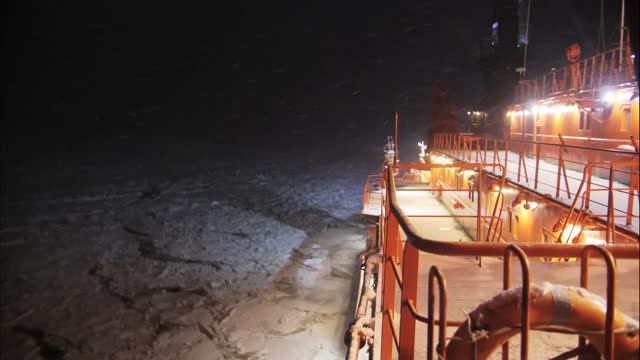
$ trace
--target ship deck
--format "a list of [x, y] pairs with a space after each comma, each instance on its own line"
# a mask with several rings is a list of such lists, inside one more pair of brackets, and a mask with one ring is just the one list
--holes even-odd
[[[472, 311], [481, 303], [502, 291], [502, 276], [503, 262], [500, 258], [485, 257], [481, 258], [440, 256], [421, 252], [419, 260], [419, 279], [417, 305], [418, 313], [427, 314], [428, 273], [431, 266], [437, 265], [446, 278], [448, 293], [448, 303], [447, 318], [451, 320], [465, 320], [464, 313]], [[472, 241], [454, 218], [430, 216], [450, 215], [448, 209], [429, 191], [421, 191], [415, 187], [399, 187], [396, 192], [399, 203], [420, 235], [439, 241]], [[637, 320], [640, 313], [639, 297], [640, 270], [639, 261], [635, 260], [617, 260], [617, 308]], [[580, 261], [545, 262], [530, 257], [530, 266], [533, 283], [547, 282], [570, 286], [580, 286]], [[533, 331], [530, 335], [529, 346], [530, 351], [529, 359], [547, 359], [576, 347], [578, 340], [577, 336], [573, 335]], [[598, 259], [593, 259], [590, 269], [590, 291], [602, 297], [606, 297], [606, 269], [604, 263]], [[416, 339], [415, 354], [416, 358], [426, 358], [427, 325], [419, 322], [416, 328]], [[521, 274], [516, 260], [512, 266], [512, 287], [521, 285]], [[515, 337], [511, 341], [510, 358], [519, 358], [519, 338]], [[397, 290], [396, 305], [396, 325], [399, 329], [400, 292]], [[447, 333], [451, 337], [457, 328], [449, 327]], [[501, 349], [492, 356], [492, 359], [500, 359]]]
[[[435, 264], [446, 277], [448, 296], [447, 319], [463, 321], [466, 313], [471, 312], [480, 304], [502, 291], [502, 278], [503, 264], [502, 259], [491, 257], [460, 257], [442, 256], [421, 252], [419, 259], [419, 280], [417, 302], [417, 309], [420, 314], [427, 315], [428, 271]], [[401, 208], [410, 220], [419, 235], [432, 240], [467, 242], [473, 241], [445, 206], [433, 191], [425, 190], [429, 184], [396, 185], [396, 197]], [[640, 281], [640, 264], [637, 259], [617, 261], [616, 302], [617, 308], [637, 320], [640, 315], [640, 291], [638, 285]], [[565, 261], [549, 262], [529, 257], [532, 283], [548, 282], [561, 285], [580, 286], [580, 261]], [[529, 359], [548, 359], [576, 347], [578, 342], [577, 335], [532, 331], [529, 338]], [[589, 291], [606, 298], [606, 265], [599, 259], [591, 259]], [[372, 188], [363, 207], [363, 214], [372, 216], [379, 215], [382, 208], [385, 189]], [[415, 344], [415, 358], [426, 358], [427, 324], [418, 322], [416, 327]], [[515, 287], [521, 285], [521, 273], [516, 260], [512, 262], [511, 286]], [[518, 358], [520, 349], [518, 336], [510, 341], [510, 358]], [[399, 329], [400, 309], [400, 291], [396, 288], [395, 325]], [[456, 329], [450, 326], [447, 330], [447, 336], [452, 336]], [[500, 359], [501, 349], [490, 358]], [[401, 240], [405, 243], [406, 239], [401, 231]], [[475, 215], [469, 208], [469, 215]], [[394, 358], [398, 357], [394, 349]], [[379, 312], [376, 317], [383, 316]]]

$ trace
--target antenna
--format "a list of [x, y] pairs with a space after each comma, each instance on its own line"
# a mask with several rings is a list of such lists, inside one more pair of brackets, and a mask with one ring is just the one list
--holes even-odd
[[526, 69], [527, 55], [529, 39], [528, 37], [529, 31], [529, 24], [530, 14], [531, 0], [528, 0], [527, 15], [526, 25], [525, 36], [525, 44], [524, 53], [523, 70], [520, 74], [523, 79], [526, 75]]
[[624, 20], [625, 12], [625, 1], [621, 0], [621, 10], [620, 31], [620, 35], [619, 56], [619, 71], [622, 71], [623, 55], [623, 50], [624, 32], [624, 28], [625, 24]]
[[605, 41], [605, 36], [604, 31], [605, 27], [604, 14], [604, 0], [600, 0], [600, 21], [598, 34], [596, 43], [597, 45], [597, 52], [599, 53], [604, 51], [606, 46]]

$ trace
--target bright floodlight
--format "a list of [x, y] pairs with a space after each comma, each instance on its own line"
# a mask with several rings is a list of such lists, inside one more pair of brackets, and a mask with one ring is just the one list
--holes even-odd
[[609, 91], [604, 94], [603, 99], [605, 102], [610, 104], [615, 100], [615, 96], [613, 92], [611, 91]]

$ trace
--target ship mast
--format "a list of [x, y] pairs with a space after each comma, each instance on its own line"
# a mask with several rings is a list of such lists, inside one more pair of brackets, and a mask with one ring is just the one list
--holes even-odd
[[625, 13], [625, 1], [621, 0], [621, 12], [620, 29], [620, 33], [619, 54], [619, 71], [622, 71], [623, 57], [623, 49], [624, 33], [625, 19], [624, 21]]
[[528, 37], [529, 29], [530, 10], [531, 4], [531, 0], [528, 0], [527, 15], [526, 21], [525, 38], [526, 42], [525, 43], [524, 54], [523, 67], [522, 78], [526, 78], [527, 64], [527, 55], [529, 39]]

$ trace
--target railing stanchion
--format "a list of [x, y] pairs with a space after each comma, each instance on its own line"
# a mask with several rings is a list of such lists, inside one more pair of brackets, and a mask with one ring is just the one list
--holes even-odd
[[537, 190], [538, 188], [539, 166], [540, 158], [540, 144], [536, 144], [536, 161], [535, 170], [534, 189]]
[[417, 304], [419, 252], [408, 240], [404, 248], [404, 253], [402, 265], [402, 280], [401, 303], [400, 333], [399, 354], [399, 358], [411, 360], [414, 358], [415, 336], [416, 320], [412, 315], [409, 305], [409, 301]]
[[445, 360], [446, 356], [445, 347], [446, 343], [447, 311], [447, 290], [445, 277], [441, 273], [437, 266], [432, 266], [429, 271], [428, 286], [428, 309], [427, 338], [427, 360], [433, 360], [433, 346], [434, 324], [435, 323], [434, 314], [435, 297], [434, 292], [434, 283], [437, 279], [439, 291], [439, 324], [438, 343], [436, 350], [439, 360]]
[[[613, 329], [615, 305], [616, 300], [615, 296], [616, 290], [616, 269], [613, 257], [610, 252], [603, 248], [595, 245], [587, 245], [582, 252], [581, 261], [580, 286], [587, 290], [588, 286], [589, 260], [591, 252], [596, 252], [602, 257], [605, 262], [607, 271], [606, 276], [607, 280], [606, 293], [605, 339], [604, 354], [602, 354], [605, 359], [613, 359], [614, 349], [614, 334]], [[583, 336], [579, 336], [579, 346], [585, 346], [585, 340]]]
[[[530, 303], [530, 269], [528, 260], [526, 255], [520, 248], [512, 244], [507, 246], [504, 252], [503, 267], [503, 289], [507, 291], [510, 287], [510, 270], [511, 254], [514, 253], [519, 259], [521, 265], [522, 273], [521, 322], [521, 355], [520, 359], [527, 360], [528, 356], [529, 321]], [[509, 360], [508, 346], [508, 342], [505, 342], [502, 347], [502, 360]]]
[[[383, 317], [387, 317], [395, 311], [395, 298], [396, 280], [391, 262], [397, 255], [397, 243], [399, 240], [399, 225], [397, 219], [390, 209], [390, 202], [387, 198], [386, 207], [384, 255], [383, 263], [384, 267], [383, 280], [383, 290], [382, 309]], [[392, 358], [394, 342], [393, 332], [391, 322], [393, 318], [383, 319], [382, 334], [382, 342], [381, 359], [388, 360]], [[389, 196], [390, 192], [396, 190], [389, 184], [387, 184], [386, 196]], [[389, 166], [385, 175], [392, 178], [393, 168]]]
[[606, 241], [608, 244], [615, 243], [615, 217], [614, 192], [613, 188], [614, 184], [614, 168], [612, 164], [609, 169], [609, 186], [608, 190], [607, 219], [608, 226], [609, 230], [607, 232]]

